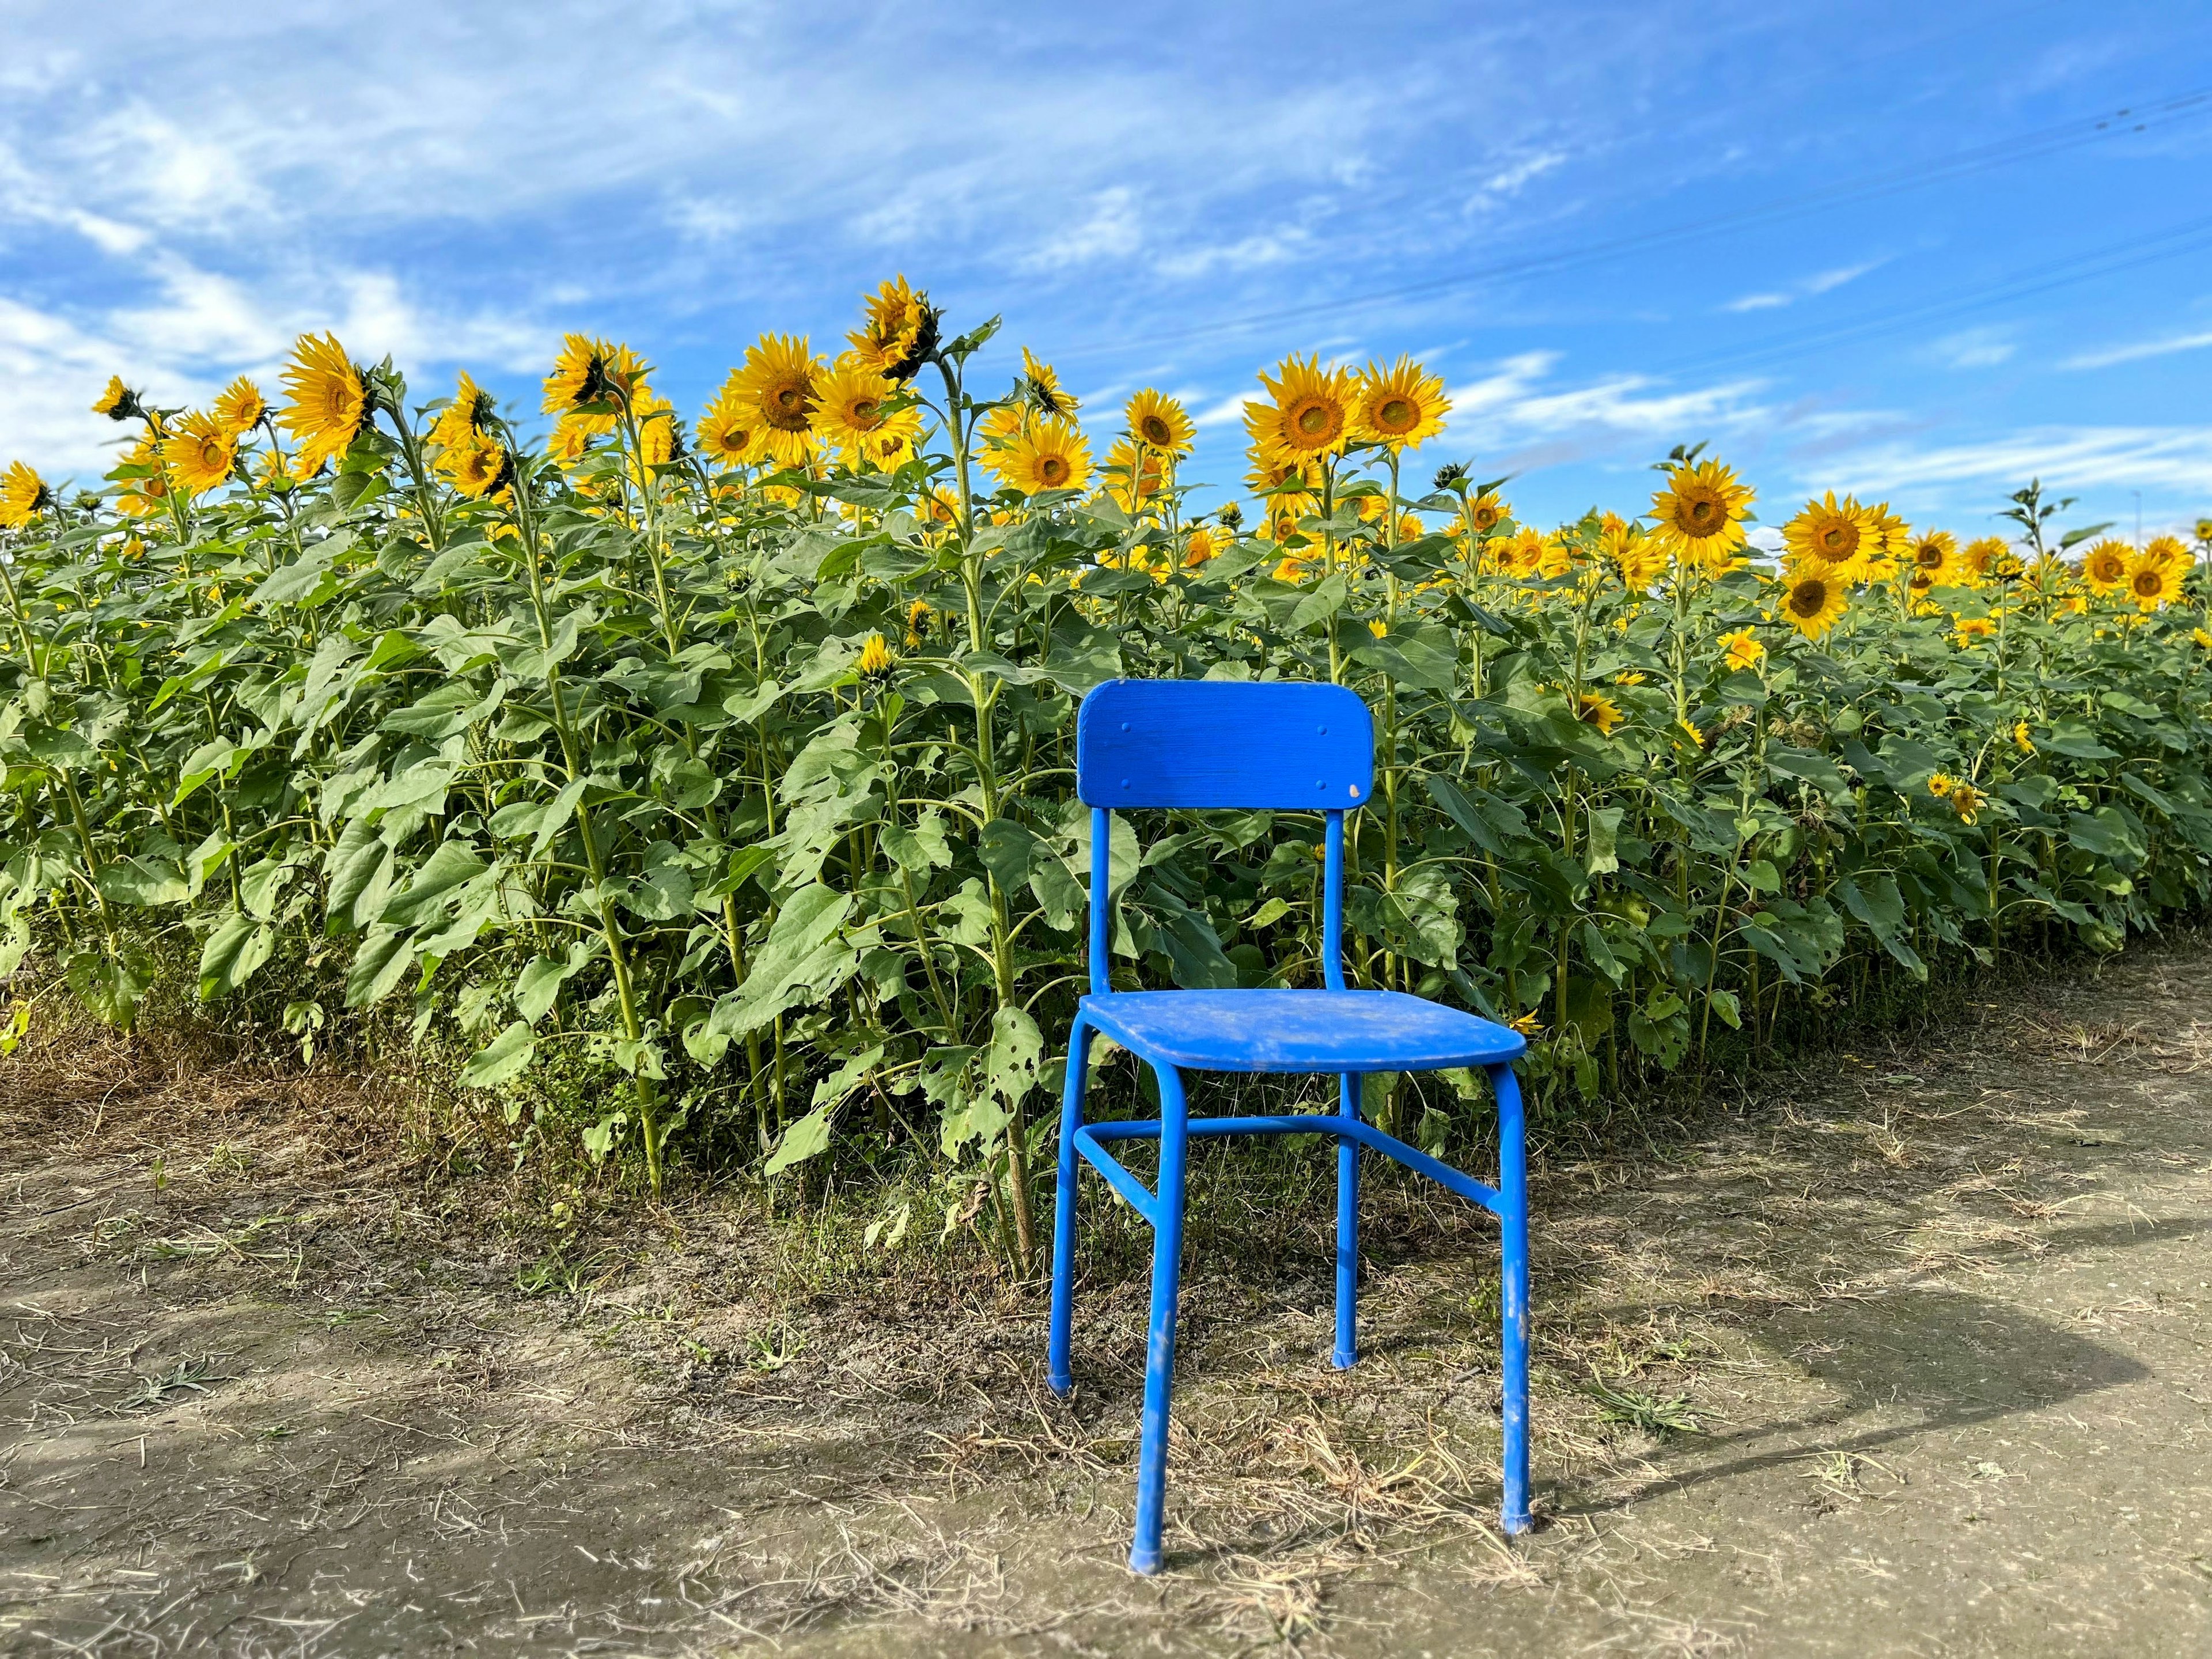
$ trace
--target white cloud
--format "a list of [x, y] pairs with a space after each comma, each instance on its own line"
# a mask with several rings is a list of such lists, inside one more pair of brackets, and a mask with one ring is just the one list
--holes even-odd
[[1936, 342], [1932, 349], [1937, 358], [1954, 368], [1993, 368], [2009, 360], [2015, 353], [2016, 344], [2001, 327], [1978, 327], [1955, 333]]
[[1785, 307], [1803, 298], [1817, 297], [1851, 282], [1885, 264], [1886, 260], [1877, 259], [1816, 273], [1783, 289], [1754, 292], [1724, 303], [1720, 309], [1733, 313]]
[[1885, 495], [1953, 483], [1996, 483], [2012, 487], [2038, 476], [2055, 489], [2069, 491], [2100, 486], [2165, 489], [2202, 496], [2212, 492], [2212, 427], [2043, 427], [1979, 441], [1935, 447], [1884, 444], [1840, 459], [1835, 487], [1869, 495]]
[[1097, 192], [1091, 199], [1090, 211], [1083, 219], [1057, 234], [1019, 262], [1030, 270], [1055, 270], [1104, 258], [1123, 258], [1136, 252], [1143, 240], [1142, 223], [1133, 190], [1118, 185]]
[[1511, 161], [1484, 178], [1465, 204], [1469, 213], [1486, 213], [1495, 210], [1518, 195], [1530, 183], [1564, 165], [1570, 157], [1564, 149], [1547, 149]]
[[2094, 369], [2212, 347], [2212, 330], [2087, 351], [2063, 360], [2059, 367], [2073, 370]]

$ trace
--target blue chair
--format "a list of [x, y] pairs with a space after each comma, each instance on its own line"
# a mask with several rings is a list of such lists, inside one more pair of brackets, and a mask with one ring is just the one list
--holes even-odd
[[[1518, 1534], [1530, 1526], [1527, 1408], [1528, 1266], [1522, 1106], [1512, 1064], [1527, 1045], [1511, 1029], [1401, 992], [1347, 990], [1340, 965], [1345, 812], [1367, 805], [1373, 781], [1373, 726], [1368, 709], [1354, 692], [1334, 684], [1125, 680], [1103, 684], [1087, 694], [1078, 717], [1078, 794], [1093, 810], [1089, 946], [1091, 994], [1080, 1000], [1071, 1034], [1060, 1139], [1048, 1357], [1049, 1386], [1064, 1395], [1068, 1390], [1079, 1153], [1154, 1228], [1151, 1314], [1132, 1569], [1148, 1575], [1158, 1570], [1189, 1137], [1295, 1133], [1334, 1135], [1339, 1146], [1334, 1366], [1355, 1363], [1359, 1149], [1376, 1151], [1496, 1213], [1502, 1224], [1504, 1529]], [[1322, 989], [1114, 992], [1109, 975], [1111, 813], [1116, 809], [1318, 809], [1326, 820]], [[1358, 1109], [1364, 1073], [1480, 1066], [1490, 1076], [1499, 1109], [1499, 1182], [1493, 1189], [1362, 1121]], [[1335, 1114], [1189, 1119], [1182, 1078], [1188, 1072], [1338, 1073], [1341, 1097]], [[1101, 1032], [1152, 1065], [1161, 1099], [1160, 1121], [1085, 1122], [1083, 1110], [1090, 1044]], [[1160, 1140], [1158, 1188], [1152, 1193], [1106, 1152], [1106, 1143], [1133, 1138]]]

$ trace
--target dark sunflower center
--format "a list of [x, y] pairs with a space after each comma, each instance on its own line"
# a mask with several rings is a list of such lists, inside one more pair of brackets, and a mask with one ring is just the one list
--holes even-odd
[[1923, 544], [1917, 551], [1917, 562], [1924, 569], [1933, 570], [1940, 568], [1943, 562], [1943, 554], [1941, 547], [1931, 544]]
[[1172, 442], [1174, 434], [1168, 422], [1159, 415], [1146, 416], [1140, 424], [1141, 434], [1147, 442], [1156, 447], [1165, 447]]
[[1798, 585], [1790, 596], [1790, 606], [1795, 615], [1808, 618], [1817, 615], [1825, 605], [1826, 595], [1825, 584], [1818, 581], [1810, 581]]
[[1680, 520], [1696, 534], [1709, 533], [1720, 513], [1719, 503], [1710, 496], [1695, 496], [1684, 502], [1680, 514]]
[[1378, 410], [1378, 422], [1385, 430], [1395, 433], [1410, 430], [1417, 422], [1417, 414], [1413, 404], [1401, 398], [1394, 398], [1386, 401]]
[[1038, 465], [1038, 476], [1048, 486], [1057, 487], [1066, 483], [1071, 473], [1070, 465], [1066, 459], [1056, 455], [1044, 457]]
[[866, 398], [854, 401], [848, 412], [852, 423], [858, 425], [868, 425], [873, 423], [880, 404], [875, 400]]
[[2159, 573], [2154, 570], [2147, 570], [2137, 574], [2134, 580], [2134, 590], [2138, 595], [2149, 596], [2157, 593], [2163, 585]]
[[1299, 410], [1295, 418], [1296, 429], [1307, 437], [1316, 437], [1325, 434], [1330, 423], [1328, 411], [1319, 405], [1310, 404]]

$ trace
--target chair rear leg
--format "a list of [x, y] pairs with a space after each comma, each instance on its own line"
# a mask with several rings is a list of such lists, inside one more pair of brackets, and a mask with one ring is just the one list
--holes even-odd
[[1087, 1057], [1092, 1033], [1079, 1014], [1071, 1032], [1059, 1143], [1052, 1283], [1048, 1332], [1048, 1386], [1057, 1394], [1065, 1395], [1071, 1389], [1072, 1283], [1075, 1246], [1079, 1164], [1074, 1134], [1082, 1123], [1087, 1073]]
[[[1339, 1369], [1351, 1368], [1357, 1361], [1358, 1206], [1360, 1146], [1350, 1139], [1338, 1139], [1338, 1202], [1336, 1262], [1335, 1336], [1333, 1364]], [[1341, 1073], [1340, 1117], [1358, 1118], [1362, 1079], [1358, 1073]]]
[[1188, 1126], [1186, 1101], [1180, 1075], [1172, 1066], [1155, 1065], [1161, 1099], [1160, 1156], [1148, 1348], [1134, 1533], [1128, 1564], [1134, 1571], [1150, 1575], [1161, 1566], [1165, 1474], [1182, 1235]]
[[1509, 1065], [1489, 1068], [1498, 1105], [1500, 1163], [1498, 1189], [1502, 1226], [1501, 1277], [1503, 1401], [1503, 1528], [1508, 1534], [1526, 1532], [1532, 1524], [1529, 1487], [1528, 1365], [1529, 1263], [1523, 1109], [1516, 1074]]

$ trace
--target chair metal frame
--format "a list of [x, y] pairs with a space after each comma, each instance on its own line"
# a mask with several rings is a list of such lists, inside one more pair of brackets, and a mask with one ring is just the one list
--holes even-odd
[[[1048, 1348], [1048, 1384], [1060, 1395], [1069, 1392], [1078, 1159], [1089, 1163], [1154, 1231], [1149, 1336], [1131, 1568], [1149, 1575], [1161, 1566], [1167, 1442], [1182, 1261], [1188, 1140], [1193, 1137], [1297, 1133], [1333, 1135], [1339, 1149], [1334, 1365], [1347, 1369], [1357, 1361], [1358, 1200], [1361, 1149], [1379, 1152], [1496, 1214], [1502, 1228], [1503, 1529], [1515, 1534], [1530, 1527], [1528, 1415], [1528, 1215], [1522, 1103], [1513, 1065], [1526, 1042], [1507, 1028], [1396, 993], [1349, 992], [1341, 966], [1345, 805], [1364, 805], [1373, 787], [1372, 717], [1356, 693], [1333, 684], [1127, 680], [1104, 683], [1085, 696], [1078, 723], [1078, 796], [1093, 810], [1089, 946], [1091, 994], [1080, 1000], [1071, 1032], [1060, 1134]], [[1322, 992], [1133, 993], [1139, 997], [1323, 997], [1343, 993], [1343, 1001], [1311, 1005], [1353, 1031], [1376, 999], [1444, 1016], [1469, 1034], [1464, 1060], [1426, 1052], [1410, 1064], [1385, 1041], [1346, 1057], [1336, 1113], [1189, 1118], [1182, 1070], [1310, 1071], [1255, 1051], [1241, 1064], [1216, 1054], [1203, 1067], [1175, 1061], [1122, 1018], [1109, 979], [1112, 811], [1120, 808], [1270, 808], [1323, 811], [1325, 828]], [[1476, 1180], [1365, 1122], [1359, 1115], [1362, 1077], [1368, 1072], [1437, 1069], [1479, 1065], [1492, 1080], [1498, 1110], [1499, 1170], [1495, 1188]], [[1158, 1081], [1160, 1119], [1085, 1122], [1084, 1109], [1091, 1045], [1102, 1030], [1147, 1061]], [[1105, 1150], [1109, 1142], [1140, 1138], [1160, 1142], [1158, 1190], [1151, 1190]]]

